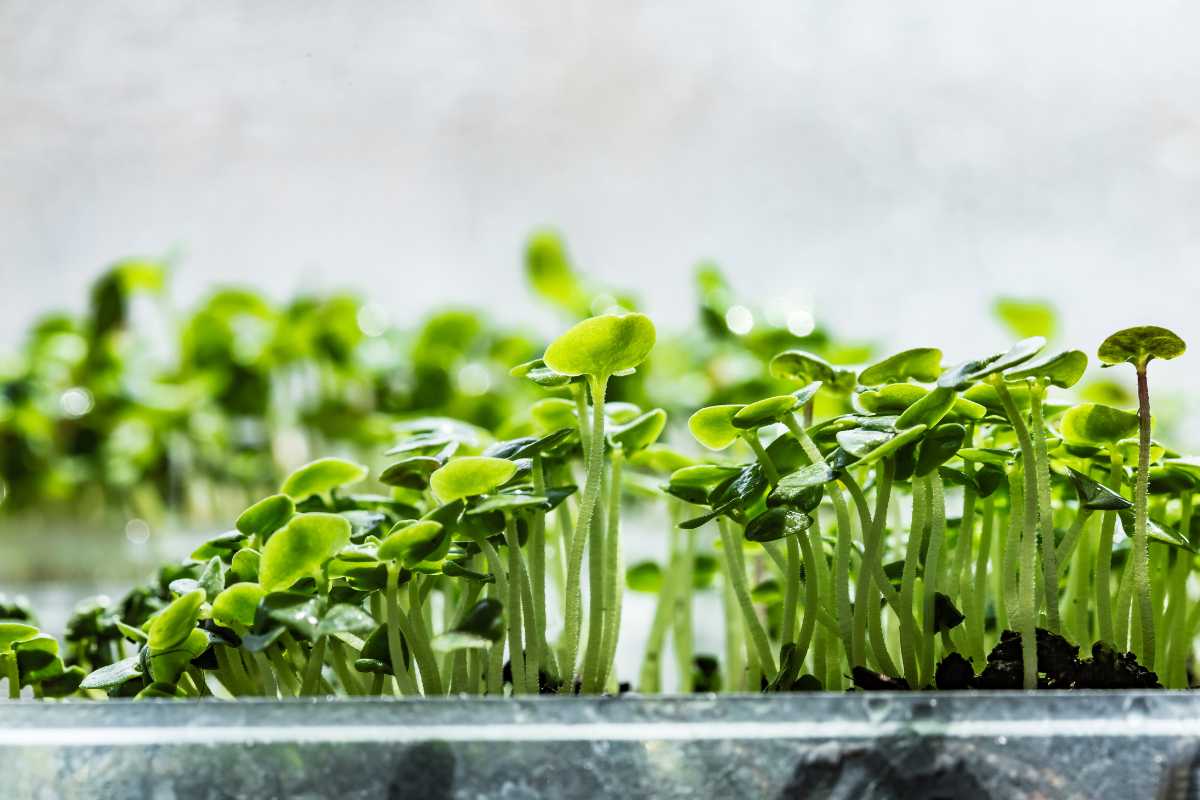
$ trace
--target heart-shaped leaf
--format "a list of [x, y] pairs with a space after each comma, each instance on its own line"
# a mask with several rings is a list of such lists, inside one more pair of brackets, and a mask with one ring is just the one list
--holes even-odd
[[954, 405], [957, 398], [956, 391], [942, 386], [937, 386], [903, 412], [896, 423], [896, 429], [901, 430], [924, 424], [929, 429], [942, 420]]
[[442, 558], [450, 543], [450, 534], [439, 522], [428, 520], [420, 521], [398, 523], [379, 546], [378, 553], [379, 560], [400, 562], [407, 567], [411, 567], [424, 561]]
[[834, 479], [835, 473], [827, 464], [811, 464], [781, 477], [779, 483], [767, 498], [767, 505], [771, 507], [789, 506], [808, 513], [818, 506], [823, 495], [824, 484]]
[[543, 357], [547, 366], [564, 375], [590, 375], [603, 378], [635, 368], [645, 360], [655, 344], [656, 334], [653, 322], [643, 314], [632, 313], [621, 315], [604, 315], [590, 318], [577, 324], [550, 344]]
[[315, 495], [324, 495], [339, 487], [359, 482], [367, 477], [368, 471], [366, 467], [340, 458], [321, 458], [299, 468], [289, 475], [281, 487], [281, 492], [295, 501], [300, 501]]
[[878, 447], [890, 441], [896, 437], [896, 432], [864, 429], [859, 428], [839, 432], [836, 437], [838, 444], [844, 451], [857, 458], [863, 457]]
[[430, 476], [430, 487], [436, 497], [444, 504], [463, 498], [484, 494], [493, 491], [508, 481], [516, 474], [518, 468], [515, 462], [506, 459], [478, 456], [460, 458], [449, 461]]
[[608, 433], [608, 440], [614, 445], [619, 446], [628, 454], [645, 448], [654, 443], [662, 433], [667, 421], [667, 413], [661, 409], [654, 409], [639, 416], [625, 423], [612, 427]]
[[857, 380], [863, 386], [874, 386], [886, 383], [914, 380], [921, 382], [931, 382], [936, 380], [941, 373], [942, 350], [935, 348], [915, 348], [900, 352], [874, 364], [861, 371]]
[[740, 430], [755, 430], [766, 425], [776, 423], [800, 404], [794, 393], [766, 398], [747, 405], [738, 410], [731, 419], [732, 426]]
[[549, 388], [558, 388], [570, 384], [574, 379], [570, 376], [561, 374], [546, 366], [544, 360], [538, 359], [520, 364], [510, 369], [510, 376], [519, 378], [523, 377], [542, 387]]
[[957, 454], [964, 440], [966, 432], [964, 426], [954, 423], [947, 423], [927, 431], [917, 447], [915, 470], [915, 474], [920, 477], [927, 475]]
[[739, 405], [716, 405], [697, 410], [688, 420], [688, 428], [694, 438], [703, 446], [714, 451], [724, 450], [736, 441], [742, 433], [733, 424], [733, 418], [745, 406]]
[[212, 605], [213, 620], [225, 627], [234, 628], [241, 626], [248, 628], [253, 625], [258, 604], [267, 591], [255, 583], [237, 583], [227, 588], [216, 597]]
[[802, 513], [785, 508], [770, 508], [750, 521], [745, 528], [744, 535], [746, 540], [754, 542], [768, 542], [781, 539], [787, 536], [799, 534], [808, 529], [812, 523], [812, 519], [808, 514]]
[[490, 598], [485, 598], [476, 603], [453, 629], [434, 638], [431, 643], [434, 650], [443, 653], [463, 649], [485, 649], [501, 639], [504, 634], [503, 605], [500, 601]]
[[1068, 442], [1086, 444], [1112, 445], [1137, 433], [1139, 422], [1137, 414], [1095, 403], [1086, 403], [1069, 408], [1062, 417], [1059, 424], [1063, 436]]
[[1052, 385], [1062, 388], [1069, 388], [1075, 385], [1083, 375], [1088, 364], [1088, 359], [1085, 353], [1079, 350], [1068, 350], [1044, 356], [1029, 362], [1017, 369], [1007, 371], [1004, 375], [1005, 379], [1014, 381], [1018, 380], [1033, 379], [1043, 380]]
[[275, 532], [291, 519], [295, 510], [293, 499], [286, 494], [278, 494], [262, 499], [245, 510], [238, 518], [235, 525], [236, 529], [247, 536], [258, 536], [260, 541], [264, 542]]
[[339, 515], [323, 513], [306, 513], [295, 516], [286, 526], [275, 533], [267, 543], [261, 555], [259, 571], [259, 583], [268, 592], [285, 590], [302, 578], [319, 576], [323, 564], [350, 541], [351, 528], [349, 522]]
[[903, 448], [918, 441], [925, 435], [926, 425], [920, 424], [905, 430], [879, 445], [865, 455], [861, 456], [854, 464], [858, 466], [867, 466], [887, 457], [897, 453]]
[[788, 350], [778, 354], [771, 359], [769, 367], [770, 373], [776, 378], [809, 384], [816, 381], [831, 382], [835, 379], [835, 371], [832, 365], [821, 357], [803, 350]]
[[1099, 347], [1098, 357], [1106, 366], [1129, 362], [1142, 369], [1153, 358], [1168, 360], [1176, 358], [1185, 352], [1186, 346], [1183, 340], [1170, 330], [1156, 326], [1136, 326], [1121, 330], [1109, 336]]
[[1046, 345], [1046, 340], [1040, 335], [1021, 340], [1006, 352], [993, 355], [984, 358], [967, 361], [942, 374], [938, 379], [938, 385], [942, 387], [962, 391], [974, 383], [994, 374], [1002, 372], [1029, 360], [1038, 354]]
[[329, 607], [322, 616], [316, 628], [316, 637], [330, 636], [339, 633], [349, 633], [357, 635], [368, 635], [374, 630], [377, 624], [375, 620], [360, 607], [344, 603], [339, 603]]
[[436, 457], [428, 456], [411, 456], [389, 466], [380, 474], [379, 481], [386, 485], [412, 489], [422, 492], [428, 485], [430, 475], [442, 466], [442, 461]]
[[206, 598], [204, 590], [198, 589], [176, 599], [151, 620], [149, 631], [149, 645], [151, 649], [162, 650], [174, 647], [185, 641], [195, 627], [198, 620], [201, 607]]

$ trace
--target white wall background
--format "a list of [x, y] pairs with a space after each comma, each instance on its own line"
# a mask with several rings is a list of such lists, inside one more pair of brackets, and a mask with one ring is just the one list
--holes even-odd
[[816, 299], [818, 315], [855, 334], [897, 337], [897, 346], [941, 342], [954, 357], [1002, 342], [985, 313], [995, 291], [1052, 296], [1065, 314], [1067, 340], [1090, 351], [1114, 327], [1143, 321], [1171, 325], [1196, 345], [1196, 355], [1158, 369], [1160, 385], [1200, 388], [1200, 47], [1200, 4], [1182, 2], [939, 2], [665, 0], [656, 2], [542, 0], [315, 3], [293, 0], [54, 3], [43, 0], [0, 0], [0, 342], [15, 334], [38, 309], [79, 303], [96, 268], [119, 256], [180, 248], [186, 257], [175, 284], [185, 301], [215, 281], [249, 281], [285, 293], [303, 285], [367, 287], [399, 317], [448, 300], [488, 306], [505, 319], [527, 318], [530, 304], [518, 268], [521, 240], [533, 225], [549, 222], [563, 228], [582, 267], [612, 284], [637, 288], [660, 319], [682, 326], [691, 319], [690, 269], [702, 257], [717, 258], [749, 296], [805, 289]]

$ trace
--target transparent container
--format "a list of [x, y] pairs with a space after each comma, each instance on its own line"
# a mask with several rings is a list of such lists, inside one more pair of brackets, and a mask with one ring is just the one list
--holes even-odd
[[0, 703], [0, 796], [7, 798], [179, 798], [421, 798], [847, 798], [1180, 798], [1197, 796], [1193, 775], [1200, 750], [1200, 695], [1164, 692], [962, 693], [573, 698], [191, 702]]

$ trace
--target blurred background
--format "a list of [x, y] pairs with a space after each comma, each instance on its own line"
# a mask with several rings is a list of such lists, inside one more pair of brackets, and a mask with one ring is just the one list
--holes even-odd
[[[1106, 334], [1127, 324], [1162, 323], [1194, 342], [1200, 285], [1200, 50], [1194, 46], [1200, 6], [1182, 3], [818, 2], [359, 2], [335, 7], [299, 2], [108, 2], [81, 6], [0, 0], [0, 355], [10, 387], [0, 411], [9, 476], [0, 558], [20, 581], [91, 580], [106, 556], [134, 572], [177, 550], [157, 537], [181, 507], [189, 529], [218, 530], [251, 493], [272, 485], [275, 470], [319, 451], [370, 450], [388, 429], [372, 430], [363, 408], [392, 417], [445, 408], [487, 424], [507, 365], [538, 354], [539, 341], [579, 315], [622, 299], [683, 337], [722, 327], [750, 352], [804, 345], [844, 360], [936, 343], [952, 361], [1004, 348], [1022, 328], [997, 313], [997, 296], [1047, 301], [1057, 314], [1039, 323], [1060, 342], [1092, 353]], [[1200, 372], [1188, 358], [1154, 368], [1157, 405], [1178, 447], [1200, 446]], [[125, 551], [74, 552], [77, 565], [40, 576], [29, 537], [83, 526], [112, 528]], [[720, 394], [759, 369], [736, 363], [709, 386], [676, 382], [647, 400], [682, 409]], [[578, 296], [532, 282], [537, 266], [561, 260], [588, 289]], [[534, 253], [529, 236], [549, 225], [566, 242]], [[33, 463], [50, 464], [35, 487], [13, 483]], [[449, 347], [426, 365], [411, 356], [433, 342]], [[430, 322], [429, 310], [447, 305], [467, 313]], [[225, 285], [249, 286], [256, 294], [211, 294]]]

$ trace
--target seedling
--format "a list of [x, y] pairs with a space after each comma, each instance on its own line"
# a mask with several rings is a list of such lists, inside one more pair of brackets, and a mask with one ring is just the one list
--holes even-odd
[[[858, 368], [837, 367], [816, 351], [759, 351], [758, 374], [716, 391], [708, 404], [676, 417], [616, 378], [643, 367], [657, 339], [649, 318], [627, 313], [585, 318], [536, 355], [514, 352], [511, 382], [529, 392], [525, 409], [484, 426], [444, 416], [417, 416], [392, 425], [375, 472], [343, 458], [318, 458], [284, 478], [278, 491], [229, 516], [236, 523], [114, 604], [90, 602], [73, 614], [63, 645], [42, 633], [26, 608], [0, 600], [0, 670], [10, 695], [140, 698], [593, 694], [618, 692], [617, 647], [628, 646], [625, 590], [652, 596], [654, 610], [636, 678], [640, 692], [662, 692], [669, 643], [678, 690], [785, 691], [864, 689], [1185, 687], [1200, 618], [1189, 586], [1200, 538], [1192, 507], [1200, 465], [1152, 438], [1146, 364], [1183, 354], [1182, 341], [1160, 328], [1122, 330], [1099, 348], [1103, 363], [1133, 363], [1140, 385], [1138, 411], [1071, 399], [1089, 364], [1081, 350], [1047, 351], [1037, 335], [999, 353], [946, 368], [937, 347], [909, 349]], [[529, 262], [541, 292], [575, 315], [592, 303], [555, 239], [537, 239]], [[719, 592], [723, 655], [694, 653], [694, 595]], [[624, 508], [637, 504], [642, 538], [666, 533], [662, 556], [623, 567]], [[449, 314], [430, 324], [450, 343], [472, 331], [471, 321]], [[225, 297], [215, 316], [255, 307], [249, 298]], [[1047, 326], [1010, 309], [1011, 323], [1030, 332]], [[721, 340], [749, 341], [748, 335], [727, 330]]]

